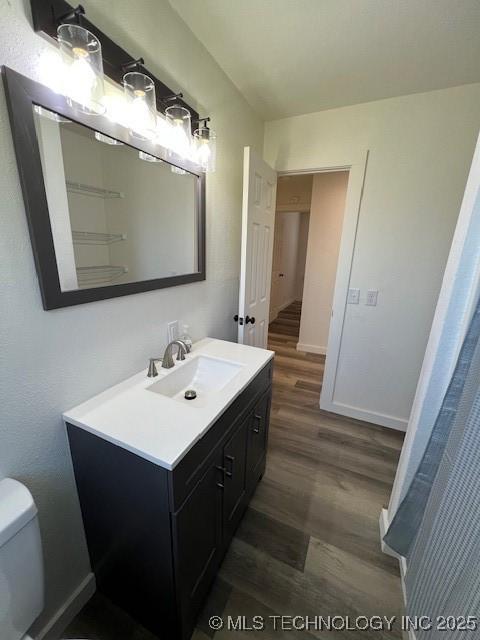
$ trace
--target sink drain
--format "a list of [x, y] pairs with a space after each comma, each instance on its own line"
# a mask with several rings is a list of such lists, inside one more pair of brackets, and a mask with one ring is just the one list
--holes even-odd
[[190, 400], [192, 400], [196, 398], [197, 396], [197, 394], [195, 390], [191, 389], [187, 390], [186, 390], [184, 395], [185, 399]]

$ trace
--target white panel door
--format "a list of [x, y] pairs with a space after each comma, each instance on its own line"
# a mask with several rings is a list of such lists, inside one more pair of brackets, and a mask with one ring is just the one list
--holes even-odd
[[242, 237], [240, 287], [238, 320], [238, 342], [263, 348], [267, 347], [274, 230], [277, 174], [249, 147], [244, 148], [244, 172], [242, 222]]

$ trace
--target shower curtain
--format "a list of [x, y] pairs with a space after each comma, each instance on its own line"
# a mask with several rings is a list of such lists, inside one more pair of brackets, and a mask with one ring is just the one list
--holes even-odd
[[[480, 377], [480, 300], [477, 305], [459, 355], [457, 363], [422, 459], [405, 497], [401, 503], [384, 538], [385, 543], [392, 549], [403, 556], [409, 556], [413, 544], [426, 517], [429, 504], [438, 501], [434, 484], [441, 481], [440, 469], [444, 474], [451, 465], [461, 466], [464, 462], [460, 457], [462, 443], [467, 437], [468, 431], [477, 429], [480, 434], [480, 416], [478, 412]], [[476, 468], [467, 466], [463, 468], [462, 484], [467, 483], [470, 475], [480, 471], [480, 450], [479, 448]]]

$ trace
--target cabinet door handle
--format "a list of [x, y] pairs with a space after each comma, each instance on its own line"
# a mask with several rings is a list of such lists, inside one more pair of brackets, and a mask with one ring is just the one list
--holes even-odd
[[226, 460], [230, 462], [230, 471], [225, 470], [226, 475], [229, 477], [233, 477], [234, 465], [235, 457], [230, 455], [226, 455], [225, 458]]
[[228, 477], [232, 477], [232, 473], [225, 468], [225, 467], [217, 465], [216, 468], [218, 470]]
[[259, 426], [262, 420], [262, 416], [255, 414], [253, 419], [257, 421], [257, 426], [254, 425], [253, 428], [253, 432], [257, 434], [260, 433], [260, 428]]
[[217, 481], [216, 486], [219, 488], [223, 490], [224, 488], [224, 484], [223, 484], [219, 482], [218, 483]]

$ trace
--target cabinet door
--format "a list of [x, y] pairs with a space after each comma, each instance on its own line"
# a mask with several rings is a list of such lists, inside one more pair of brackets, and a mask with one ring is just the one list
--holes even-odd
[[248, 429], [251, 419], [250, 415], [238, 428], [225, 446], [223, 451], [224, 493], [224, 522], [225, 542], [228, 543], [234, 532], [243, 514], [246, 504], [246, 467], [247, 445]]
[[196, 617], [202, 605], [221, 560], [223, 477], [219, 470], [222, 460], [221, 450], [211, 460], [206, 471], [184, 504], [172, 517], [175, 550], [174, 554], [176, 587], [182, 621], [182, 637], [187, 637], [194, 625]]
[[270, 389], [260, 400], [257, 404], [250, 420], [248, 434], [247, 457], [247, 482], [249, 489], [258, 479], [260, 468], [266, 452], [267, 442], [268, 425], [270, 408], [271, 394]]

